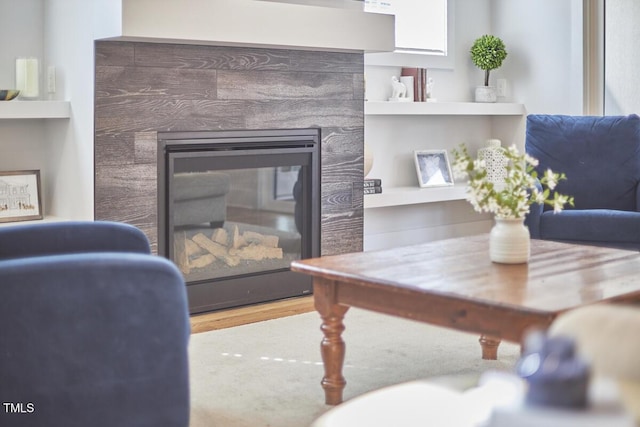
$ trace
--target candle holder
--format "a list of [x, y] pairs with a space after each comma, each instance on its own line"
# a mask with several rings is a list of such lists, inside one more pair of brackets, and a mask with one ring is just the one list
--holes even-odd
[[16, 89], [20, 91], [20, 99], [38, 99], [39, 95], [39, 67], [38, 58], [16, 58]]

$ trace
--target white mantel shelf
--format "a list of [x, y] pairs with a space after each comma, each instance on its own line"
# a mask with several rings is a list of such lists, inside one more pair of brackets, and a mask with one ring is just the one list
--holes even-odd
[[495, 116], [506, 115], [508, 116], [525, 115], [525, 108], [523, 104], [513, 103], [493, 103], [457, 102], [402, 102], [368, 101], [365, 104], [365, 115], [476, 115]]
[[12, 101], [0, 101], [0, 119], [47, 119], [70, 118], [70, 101], [37, 101], [39, 100], [29, 101], [14, 100]]
[[[395, 49], [395, 20], [393, 15], [364, 12], [362, 3], [356, 3], [349, 8], [331, 7], [329, 2], [315, 2], [319, 4], [297, 4], [293, 2], [242, 0], [163, 0], [158, 8], [158, 0], [121, 0], [122, 6], [121, 37], [126, 40], [137, 40], [224, 45], [264, 46], [302, 49], [335, 50], [339, 51], [390, 52]], [[341, 2], [347, 4], [354, 2]]]
[[466, 184], [457, 184], [452, 186], [426, 187], [427, 188], [415, 187], [407, 187], [383, 188], [382, 193], [378, 194], [368, 194], [364, 196], [364, 209], [417, 204], [461, 200], [465, 200], [466, 196]]

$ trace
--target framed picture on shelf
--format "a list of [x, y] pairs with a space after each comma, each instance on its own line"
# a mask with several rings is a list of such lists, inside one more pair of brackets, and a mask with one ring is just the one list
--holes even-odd
[[9, 222], [42, 219], [41, 191], [40, 184], [40, 170], [23, 170], [21, 171], [0, 171], [0, 222]]
[[447, 150], [442, 149], [440, 150], [418, 150], [414, 152], [414, 157], [417, 174], [420, 187], [447, 186], [454, 184], [450, 164], [448, 159]]

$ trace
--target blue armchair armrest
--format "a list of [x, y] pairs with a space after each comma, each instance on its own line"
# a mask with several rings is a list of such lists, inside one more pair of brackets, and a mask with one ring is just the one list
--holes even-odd
[[149, 242], [145, 234], [137, 228], [129, 224], [107, 221], [67, 221], [69, 222], [32, 223], [0, 228], [0, 259], [6, 259], [67, 253], [106, 252], [129, 252], [149, 254], [150, 250]]

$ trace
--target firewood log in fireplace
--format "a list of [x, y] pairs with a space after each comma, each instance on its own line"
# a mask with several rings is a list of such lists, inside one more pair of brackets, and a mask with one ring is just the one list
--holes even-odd
[[283, 252], [282, 248], [274, 248], [256, 244], [251, 244], [238, 249], [229, 248], [229, 253], [234, 256], [236, 256], [243, 260], [250, 260], [259, 261], [265, 259], [283, 259]]
[[202, 268], [207, 266], [211, 264], [215, 261], [216, 257], [213, 255], [209, 253], [207, 253], [207, 254], [199, 256], [194, 259], [189, 261], [189, 263], [190, 267], [197, 268]]
[[232, 241], [232, 249], [238, 249], [253, 244], [264, 246], [271, 248], [278, 248], [279, 237], [275, 235], [266, 235], [248, 230], [240, 233], [237, 226], [234, 226]]
[[228, 246], [228, 234], [226, 229], [222, 228], [217, 228], [213, 231], [212, 235], [211, 240], [224, 246]]
[[210, 238], [203, 233], [198, 233], [189, 239], [184, 232], [176, 233], [174, 241], [175, 259], [181, 271], [187, 276], [193, 268], [204, 268], [214, 263], [216, 259], [220, 260], [230, 267], [238, 266], [241, 261], [259, 261], [267, 259], [284, 259], [283, 248], [278, 247], [279, 237], [275, 235], [268, 235], [250, 231], [240, 233], [236, 225], [231, 236], [225, 229], [219, 228], [213, 231]]
[[200, 247], [200, 246], [190, 239], [185, 239], [185, 245], [186, 253], [189, 258], [193, 258], [204, 254], [204, 249]]
[[278, 248], [279, 237], [275, 235], [264, 235], [256, 232], [250, 231], [244, 231], [242, 235], [244, 241], [250, 244], [256, 244], [265, 246], [271, 248]]
[[218, 243], [213, 241], [208, 238], [202, 233], [198, 233], [192, 237], [192, 240], [201, 247], [206, 250], [216, 258], [220, 259], [230, 266], [236, 266], [240, 263], [240, 258], [230, 255], [226, 247]]
[[188, 275], [190, 272], [190, 266], [188, 252], [187, 248], [186, 248], [188, 240], [184, 232], [176, 232], [174, 238], [174, 246], [175, 260], [176, 264], [180, 270], [184, 275]]

